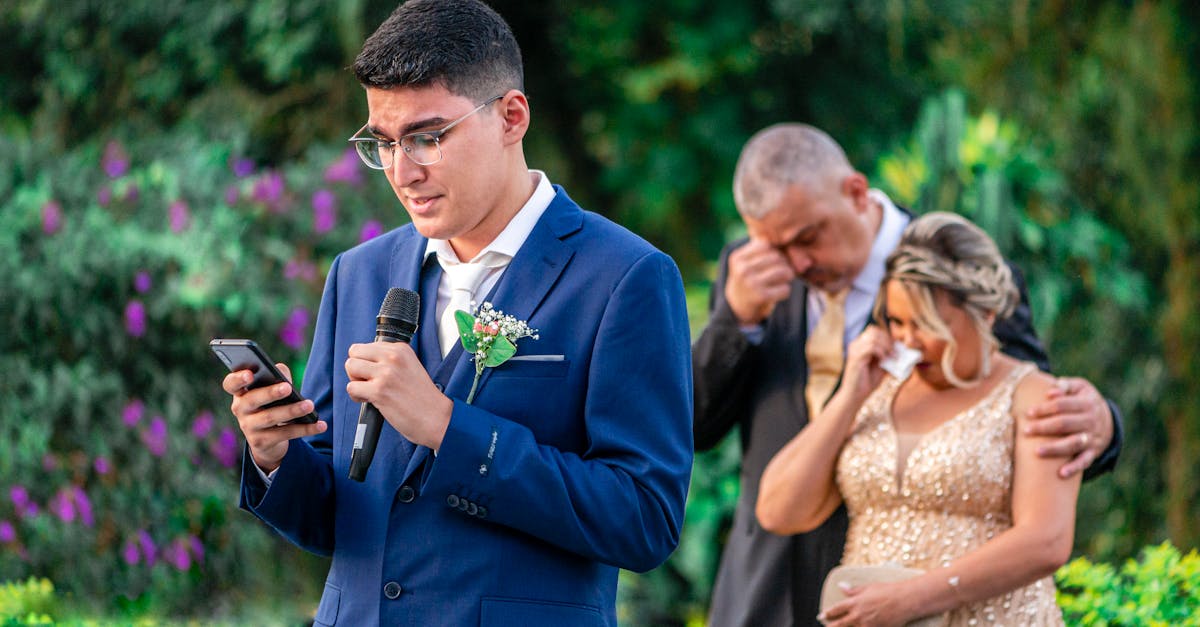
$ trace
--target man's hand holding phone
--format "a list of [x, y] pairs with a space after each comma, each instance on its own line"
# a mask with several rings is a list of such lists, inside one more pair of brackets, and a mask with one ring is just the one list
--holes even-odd
[[234, 397], [230, 406], [248, 443], [252, 457], [259, 468], [268, 473], [278, 468], [292, 438], [308, 436], [323, 432], [328, 426], [316, 418], [312, 401], [301, 398], [293, 387], [290, 369], [283, 363], [273, 363], [253, 341], [215, 339], [209, 344], [213, 351], [231, 371], [223, 380], [223, 389]]
[[246, 388], [254, 379], [251, 370], [241, 370], [230, 373], [223, 380], [223, 389], [233, 396], [231, 410], [237, 419], [248, 444], [255, 463], [266, 473], [277, 469], [288, 448], [288, 441], [294, 438], [312, 435], [323, 432], [328, 424], [319, 420], [313, 423], [289, 422], [312, 412], [314, 408], [311, 400], [303, 399], [297, 402], [269, 407], [264, 406], [286, 397], [293, 392], [290, 371], [285, 364], [276, 364], [288, 381], [254, 389]]

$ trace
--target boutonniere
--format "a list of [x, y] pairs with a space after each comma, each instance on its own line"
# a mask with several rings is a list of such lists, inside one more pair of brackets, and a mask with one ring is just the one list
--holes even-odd
[[537, 329], [531, 329], [527, 323], [493, 308], [491, 302], [484, 302], [477, 308], [475, 316], [462, 310], [457, 310], [454, 315], [464, 349], [473, 356], [475, 363], [475, 376], [466, 403], [472, 403], [481, 376], [485, 368], [499, 366], [515, 355], [517, 351], [516, 342], [522, 338], [531, 337], [535, 340], [539, 338]]

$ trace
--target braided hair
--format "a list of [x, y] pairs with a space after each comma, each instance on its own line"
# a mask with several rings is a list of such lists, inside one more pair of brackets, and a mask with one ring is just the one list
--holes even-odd
[[[1011, 315], [1019, 297], [1011, 271], [996, 245], [982, 229], [959, 215], [945, 212], [932, 212], [914, 220], [905, 230], [898, 246], [888, 258], [883, 282], [894, 281], [899, 283], [915, 306], [918, 325], [947, 342], [941, 365], [947, 381], [958, 387], [973, 387], [990, 374], [992, 353], [999, 345], [992, 332], [992, 314], [997, 320]], [[958, 348], [948, 326], [938, 313], [934, 298], [935, 290], [947, 294], [955, 304], [967, 313], [980, 338], [983, 350], [979, 372], [972, 380], [963, 380], [955, 374], [952, 367]], [[873, 310], [876, 323], [886, 324], [886, 290], [880, 290]]]

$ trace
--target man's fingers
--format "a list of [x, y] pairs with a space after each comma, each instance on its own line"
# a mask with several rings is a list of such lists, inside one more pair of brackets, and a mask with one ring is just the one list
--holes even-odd
[[1059, 476], [1064, 479], [1069, 478], [1089, 467], [1095, 458], [1092, 449], [1085, 449], [1059, 469]]
[[232, 372], [225, 376], [222, 382], [222, 386], [225, 391], [232, 395], [237, 395], [243, 392], [246, 386], [253, 381], [253, 374], [248, 370], [241, 370]]
[[285, 377], [289, 383], [293, 382], [292, 375], [290, 369], [286, 364], [277, 361], [276, 366]]

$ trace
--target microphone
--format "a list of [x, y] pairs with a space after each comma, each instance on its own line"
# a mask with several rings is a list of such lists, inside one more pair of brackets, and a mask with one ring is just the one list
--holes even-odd
[[[381, 306], [377, 319], [376, 342], [397, 342], [410, 343], [413, 335], [418, 327], [420, 304], [419, 294], [413, 291], [401, 288], [390, 288]], [[370, 403], [364, 402], [361, 407], [353, 445], [348, 478], [361, 482], [365, 480], [366, 475], [375, 453], [384, 419], [378, 410]]]

